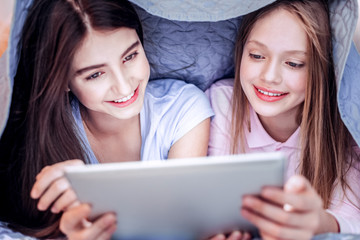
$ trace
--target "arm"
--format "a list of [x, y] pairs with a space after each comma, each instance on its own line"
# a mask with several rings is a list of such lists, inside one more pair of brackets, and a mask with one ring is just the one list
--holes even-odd
[[208, 117], [192, 129], [181, 138], [173, 144], [169, 151], [168, 158], [184, 158], [189, 157], [206, 156], [208, 147], [209, 136], [210, 126], [210, 120]]
[[163, 159], [197, 157], [206, 156], [208, 147], [210, 126], [210, 119], [214, 114], [210, 104], [209, 100], [203, 91], [191, 84], [187, 84], [180, 81], [170, 81], [171, 85], [167, 91], [168, 96], [163, 97], [162, 107], [158, 114], [159, 123], [157, 131], [160, 143], [163, 146], [161, 150]]
[[225, 80], [221, 80], [217, 82], [206, 91], [211, 103], [211, 105], [215, 114], [211, 122], [210, 129], [210, 137], [209, 142], [208, 155], [227, 155], [231, 153], [230, 149], [231, 135], [231, 128], [230, 130], [232, 113], [231, 108], [232, 91], [233, 79], [227, 79]]

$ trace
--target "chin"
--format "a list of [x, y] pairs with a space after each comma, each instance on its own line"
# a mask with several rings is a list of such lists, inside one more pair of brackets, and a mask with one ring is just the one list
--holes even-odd
[[263, 106], [261, 107], [253, 107], [255, 112], [259, 115], [265, 117], [274, 117], [282, 113], [277, 110], [279, 109], [274, 109], [270, 107]]

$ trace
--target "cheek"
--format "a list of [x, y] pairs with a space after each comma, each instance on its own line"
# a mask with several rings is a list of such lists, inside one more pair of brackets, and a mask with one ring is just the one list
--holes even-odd
[[137, 77], [137, 78], [141, 79], [148, 80], [150, 76], [150, 67], [148, 61], [146, 57], [143, 57], [140, 62], [139, 60], [137, 66], [135, 69], [135, 73]]
[[99, 99], [103, 99], [104, 95], [104, 89], [103, 84], [99, 84], [95, 82], [91, 83], [90, 82], [86, 84], [76, 85], [71, 85], [71, 90], [76, 97], [83, 105], [88, 106], [88, 105], [98, 101]]
[[255, 76], [258, 71], [255, 70], [253, 65], [246, 60], [242, 60], [240, 68], [240, 74], [239, 74], [241, 82], [242, 85], [247, 83], [249, 82], [256, 77], [257, 76]]
[[291, 81], [287, 81], [287, 85], [288, 89], [289, 89], [294, 92], [300, 94], [305, 94], [306, 84], [306, 83], [308, 79], [306, 74], [299, 74], [301, 75], [297, 75], [290, 78], [289, 76], [289, 80]]

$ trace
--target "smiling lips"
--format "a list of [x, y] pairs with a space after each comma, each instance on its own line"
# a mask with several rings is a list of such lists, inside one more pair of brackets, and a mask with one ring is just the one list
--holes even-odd
[[259, 98], [264, 101], [269, 102], [274, 102], [280, 100], [285, 97], [285, 96], [289, 94], [287, 93], [275, 91], [272, 91], [265, 89], [257, 87], [254, 86], [254, 88], [255, 92], [258, 97]]
[[122, 98], [112, 101], [106, 101], [109, 103], [114, 106], [119, 108], [123, 108], [128, 106], [134, 102], [135, 102], [139, 94], [139, 86], [138, 86], [133, 93], [126, 97]]

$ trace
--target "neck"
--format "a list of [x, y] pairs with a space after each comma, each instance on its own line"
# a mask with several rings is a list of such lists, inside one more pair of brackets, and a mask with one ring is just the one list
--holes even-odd
[[141, 157], [141, 138], [140, 117], [140, 113], [129, 119], [118, 119], [108, 115], [85, 111], [82, 114], [86, 134], [91, 147], [98, 161], [103, 163], [108, 162], [131, 161], [138, 161]]
[[81, 114], [85, 127], [92, 135], [97, 136], [108, 136], [121, 135], [127, 132], [131, 131], [131, 129], [137, 129], [141, 127], [139, 123], [140, 119], [140, 114], [128, 119], [117, 119], [112, 116], [88, 111], [82, 109]]
[[271, 137], [275, 140], [279, 142], [286, 142], [299, 126], [299, 125], [296, 120], [296, 116], [291, 118], [287, 117], [282, 118], [278, 116], [274, 117], [269, 117], [259, 116], [259, 118], [264, 128]]

